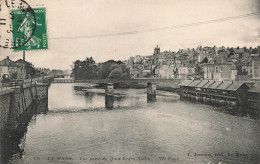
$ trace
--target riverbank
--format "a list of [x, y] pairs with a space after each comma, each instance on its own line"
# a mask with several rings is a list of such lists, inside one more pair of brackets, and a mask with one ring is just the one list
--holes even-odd
[[38, 102], [34, 102], [27, 108], [27, 112], [20, 116], [19, 123], [20, 124], [16, 124], [16, 129], [6, 129], [5, 131], [1, 132], [0, 141], [0, 163], [8, 163], [8, 158], [9, 160], [13, 153], [14, 154], [18, 152], [22, 151], [23, 147], [19, 146], [21, 141], [25, 135], [26, 135], [28, 126], [30, 122], [36, 121], [35, 113], [36, 114], [45, 113], [48, 109], [48, 99], [43, 99]]
[[1, 133], [6, 130], [10, 131], [11, 130], [16, 131], [16, 130], [19, 125], [25, 114], [29, 113], [28, 108], [32, 105], [37, 105], [40, 100], [48, 99], [48, 89], [52, 81], [52, 77], [39, 77], [41, 78], [27, 79], [22, 81], [18, 83], [18, 82], [8, 84], [9, 86], [1, 89], [0, 92], [0, 133]]
[[31, 104], [35, 103], [36, 105], [39, 100], [48, 99], [48, 89], [49, 85], [47, 84], [41, 83], [37, 83], [25, 86], [22, 85], [18, 87], [11, 89], [5, 90], [0, 92], [0, 105], [1, 103], [0, 109], [1, 115], [0, 130], [1, 132], [5, 130], [6, 129], [16, 129], [19, 123], [19, 120], [22, 119], [23, 115], [27, 113], [28, 113], [28, 109]]

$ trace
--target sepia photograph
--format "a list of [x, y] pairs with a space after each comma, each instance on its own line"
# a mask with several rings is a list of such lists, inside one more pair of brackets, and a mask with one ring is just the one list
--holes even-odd
[[174, 164], [260, 164], [260, 0], [254, 0], [0, 0], [0, 164]]

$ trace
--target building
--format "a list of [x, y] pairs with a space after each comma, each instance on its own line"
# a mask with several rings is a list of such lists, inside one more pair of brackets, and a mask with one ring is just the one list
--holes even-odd
[[242, 63], [242, 74], [245, 75], [252, 75], [252, 63], [250, 62], [246, 63]]
[[19, 65], [21, 67], [25, 67], [26, 73], [26, 78], [28, 78], [32, 77], [36, 75], [36, 71], [34, 67], [31, 63], [24, 60], [24, 59], [20, 59], [16, 61], [15, 60], [15, 64]]
[[260, 80], [260, 56], [256, 57], [254, 57], [252, 61], [252, 79], [259, 80]]
[[143, 77], [143, 72], [142, 71], [143, 69], [136, 66], [134, 67], [135, 66], [131, 66], [130, 69], [130, 77], [133, 78], [138, 78]]
[[26, 71], [24, 66], [22, 65], [20, 65], [10, 59], [8, 55], [6, 58], [1, 61], [0, 62], [0, 76], [1, 82], [4, 78], [13, 79], [25, 79], [26, 77]]
[[226, 106], [234, 108], [243, 110], [247, 110], [248, 98], [248, 93], [249, 87], [246, 83], [234, 81], [225, 81], [203, 80], [184, 80], [183, 82], [179, 84], [181, 89], [180, 94], [181, 99], [201, 102], [207, 104], [222, 106]]
[[151, 70], [146, 70], [146, 69], [142, 71], [142, 73], [143, 77], [150, 76], [152, 76]]
[[230, 58], [235, 59], [242, 59], [243, 58], [243, 54], [247, 51], [246, 50], [245, 48], [241, 48], [237, 47], [238, 48], [230, 48], [229, 51]]
[[253, 54], [251, 55], [252, 59], [252, 79], [256, 80], [260, 80], [260, 46], [258, 46], [258, 53], [257, 51]]
[[174, 76], [174, 72], [175, 66], [173, 65], [162, 65], [161, 67], [157, 68], [156, 68], [155, 72], [156, 76], [163, 78], [173, 78]]
[[215, 63], [213, 64], [209, 63], [205, 63], [207, 64], [203, 64], [204, 70], [204, 79], [213, 80], [221, 81], [226, 80], [235, 80], [236, 78], [237, 72], [236, 68], [233, 64], [229, 63]]
[[248, 91], [248, 105], [250, 109], [254, 109], [249, 112], [252, 112], [253, 115], [258, 116], [259, 116], [260, 112], [259, 114], [260, 110], [259, 112], [260, 106], [260, 86], [255, 86], [251, 88]]
[[154, 53], [153, 55], [159, 55], [160, 53], [160, 47], [158, 47], [158, 44], [156, 48], [155, 46]]
[[[128, 65], [133, 66], [132, 73], [133, 77], [137, 77], [146, 76], [148, 73], [148, 71], [141, 72], [144, 70], [150, 70], [153, 75], [157, 77], [161, 77], [168, 78], [172, 76], [175, 78], [185, 79], [189, 79], [198, 78], [198, 74], [205, 79], [220, 81], [225, 80], [236, 80], [243, 81], [243, 79], [258, 80], [260, 79], [259, 58], [260, 57], [259, 52], [257, 48], [251, 48], [247, 49], [246, 47], [240, 48], [239, 47], [235, 48], [224, 47], [224, 46], [217, 48], [216, 46], [212, 47], [204, 47], [200, 46], [196, 49], [180, 49], [177, 51], [161, 51], [158, 45], [154, 48], [153, 54], [149, 56], [142, 56], [138, 55], [134, 57], [131, 57], [128, 61]], [[201, 66], [199, 71], [195, 66], [198, 62]], [[174, 65], [174, 70], [169, 66]], [[194, 77], [196, 72], [197, 77]]]
[[177, 78], [181, 79], [185, 79], [190, 78], [195, 74], [195, 67], [189, 66], [182, 66], [178, 67], [178, 73]]

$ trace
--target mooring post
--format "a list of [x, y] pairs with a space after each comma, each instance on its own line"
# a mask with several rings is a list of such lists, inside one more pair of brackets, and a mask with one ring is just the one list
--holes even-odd
[[113, 83], [108, 83], [106, 84], [105, 93], [105, 107], [108, 109], [113, 109], [113, 89], [114, 91]]
[[157, 101], [156, 100], [156, 85], [151, 83], [152, 82], [148, 82], [147, 85], [147, 102]]

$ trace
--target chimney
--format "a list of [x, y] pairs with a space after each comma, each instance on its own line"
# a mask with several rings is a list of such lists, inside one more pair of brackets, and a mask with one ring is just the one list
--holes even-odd
[[23, 61], [25, 61], [25, 51], [23, 51]]
[[5, 59], [5, 64], [7, 64], [7, 61], [8, 59], [9, 62], [9, 56], [7, 56], [7, 59], [7, 60], [6, 61]]

